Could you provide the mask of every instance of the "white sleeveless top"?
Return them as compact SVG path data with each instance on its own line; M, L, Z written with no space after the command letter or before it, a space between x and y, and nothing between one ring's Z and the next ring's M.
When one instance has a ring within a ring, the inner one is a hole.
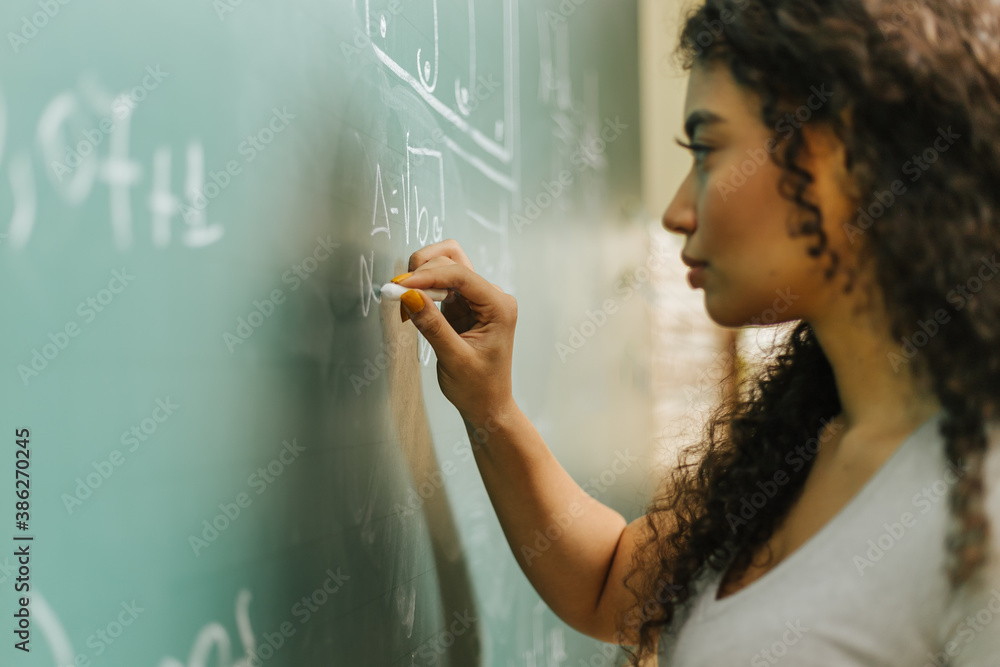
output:
M714 667L742 665L769 667L777 664L799 667L905 666L910 667L1000 667L1000 430L995 425L986 430L991 446L983 469L986 510L992 529L991 560L983 569L981 582L949 600L944 541L949 521L948 492L962 470L948 464L938 428L944 413L942 409L909 435L853 498L813 536L756 581L720 600L715 599L722 574L705 567L695 581L695 593L675 615L679 634L661 633L658 654L658 667Z

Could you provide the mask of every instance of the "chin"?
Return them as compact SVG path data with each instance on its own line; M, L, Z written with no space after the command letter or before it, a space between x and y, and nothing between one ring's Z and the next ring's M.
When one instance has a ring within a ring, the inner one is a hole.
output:
M719 303L717 299L714 299L710 293L706 290L705 295L705 305L706 311L709 317L716 325L726 328L738 328L747 324L747 318L741 316L743 309L734 309L723 303Z
M748 309L745 304L734 304L721 301L712 294L710 290L705 291L705 303L706 311L711 320L717 325L724 328L735 329L746 327L760 327L781 324L792 320L788 313L776 313L769 303L765 308L757 309Z

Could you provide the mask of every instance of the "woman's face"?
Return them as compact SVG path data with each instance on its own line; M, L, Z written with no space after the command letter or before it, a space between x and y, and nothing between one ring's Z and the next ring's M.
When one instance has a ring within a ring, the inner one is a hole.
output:
M807 249L819 240L815 234L791 238L790 233L807 213L779 195L778 185L782 170L772 163L768 151L782 150L771 137L776 133L779 139L789 135L785 123L770 129L761 124L759 99L736 84L725 65L694 66L689 79L684 114L691 133L687 142L706 146L710 151L694 151L695 162L663 216L664 228L687 236L683 252L692 259L708 262L702 273L707 313L718 325L732 327L809 319L811 314L823 312L839 294L844 275L841 269L829 284L822 276L831 259L827 253L817 259L808 255ZM808 168L816 180L805 194L806 200L816 202L822 212L828 245L838 250L841 267L851 264L855 253L842 227L853 207L836 183L843 178L843 148L831 133L806 127L806 142L813 155L800 152L799 163ZM699 112L709 112L722 119L715 122L691 123Z

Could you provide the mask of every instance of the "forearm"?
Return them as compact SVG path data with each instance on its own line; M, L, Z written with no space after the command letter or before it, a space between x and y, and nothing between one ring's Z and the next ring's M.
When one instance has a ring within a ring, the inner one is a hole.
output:
M623 516L589 496L558 462L528 418L512 403L505 410L478 423L465 422L480 473L509 545L526 576L542 598L556 614L575 629L584 632L594 623L597 605L620 537L627 523Z

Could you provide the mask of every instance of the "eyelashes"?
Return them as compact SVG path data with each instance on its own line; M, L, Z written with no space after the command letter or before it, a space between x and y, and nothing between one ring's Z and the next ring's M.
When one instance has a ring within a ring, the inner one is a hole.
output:
M677 138L675 138L675 143L693 154L696 159L703 158L714 149L705 145L692 142L693 143L688 144Z

